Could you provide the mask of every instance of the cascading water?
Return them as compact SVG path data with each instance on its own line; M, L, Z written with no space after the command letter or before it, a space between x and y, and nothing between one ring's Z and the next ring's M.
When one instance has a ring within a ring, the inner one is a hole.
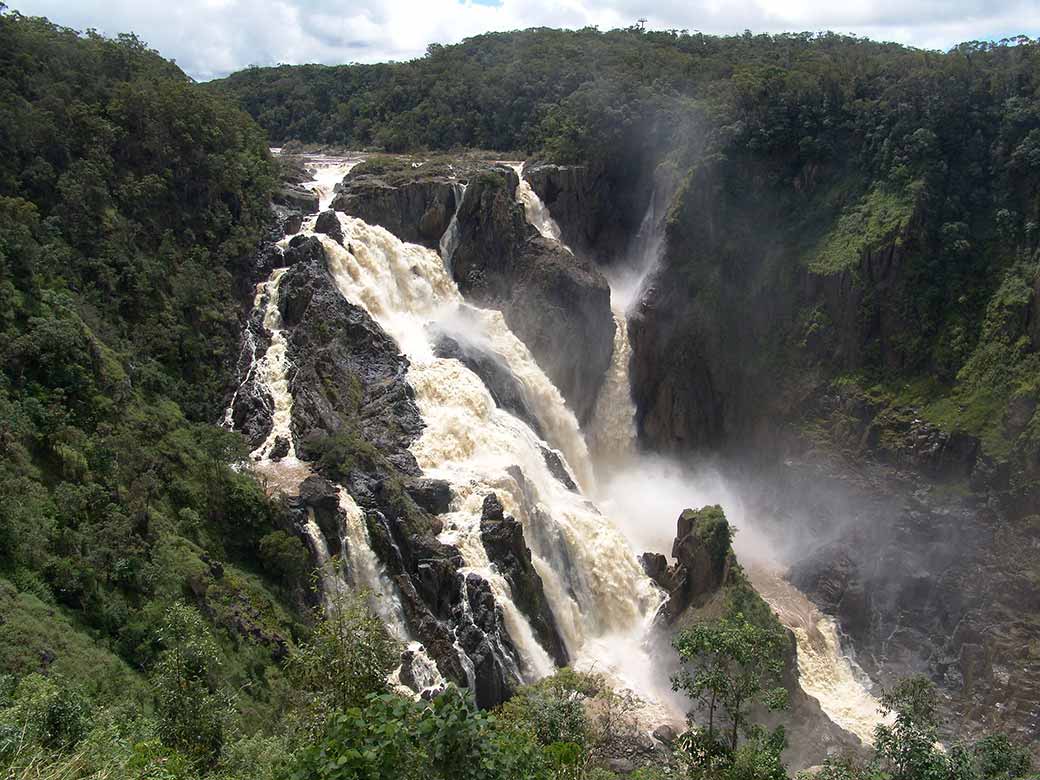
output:
M468 570L477 573L488 582L502 609L509 633L520 654L525 678L533 679L552 671L552 662L534 639L529 623L512 602L508 585L489 562L480 534L481 504L489 491L497 493L506 511L522 522L537 572L542 576L547 597L571 656L600 668L611 666L610 657L583 658L583 650L603 636L639 633L661 599L659 593L645 577L623 537L582 495L567 488L551 473L542 453L544 445L527 425L497 406L480 379L459 361L435 357L433 334L449 332L460 317L491 346L529 393L539 422L550 442L560 450L580 482L591 482L591 461L574 417L525 347L507 328L500 313L467 307L436 252L402 242L385 230L340 214L347 249L326 236L323 240L330 271L344 297L362 306L393 336L410 361L409 377L426 429L411 449L425 474L451 482L455 495L450 511L441 518L444 523L442 541L458 546ZM610 642L596 648L609 654Z
M754 587L778 615L782 623L794 633L797 642L799 678L804 691L818 700L823 711L837 724L858 737L865 743L872 743L876 726L882 721L879 702L865 687L866 674L843 652L836 623L831 617L824 615L799 591L783 578L785 573L767 565L750 566L748 572Z
M560 229L547 208L523 176L524 163L510 163L510 167L516 172L519 182L516 193L517 200L523 205L527 221L536 228L543 237L557 241L569 251L572 251L562 242Z
M419 642L410 642L399 597L372 548L363 512L346 490L338 487L341 522L339 533L341 546L347 555L345 567L331 557L325 537L310 508L302 530L318 568L325 608L334 608L336 595L345 591L347 583L370 594L371 606L394 638L407 643L412 657L412 674L420 691L442 687L445 682ZM257 359L253 332L246 331L251 357L243 385L255 374L272 400L272 427L264 442L251 453L255 469L274 487L293 494L312 471L308 465L298 460L291 430L292 406L286 341L278 305L280 283L288 268L277 268L267 280L257 285L253 308L264 306L263 326L270 340L269 346L262 357ZM307 160L315 179L302 185L319 195L319 211L327 208L335 195L336 187L360 159L347 159L312 157ZM226 427L232 427L236 391L223 419ZM288 444L282 457L271 457L281 439ZM278 244L284 250L292 236L287 236ZM313 227L315 216L307 218L307 226ZM399 669L391 678L398 681Z
M452 261L459 239L458 214L461 207L466 188L465 184L457 182L452 185L455 204L454 212L447 228L441 238L439 244L439 251L445 267L450 270L452 266Z
M629 371L631 349L627 334L627 314L658 267L665 240L655 193L651 199L626 264L607 273L616 328L612 362L595 407L588 438L600 482L599 499L621 522L636 550L669 550L673 531L670 525L658 531L649 530L644 522L628 523L625 518L660 517L662 522L670 522L686 506L722 502L733 524L749 532L739 501L721 480L711 478L708 484L665 461L640 456L636 450L635 409L631 394ZM843 651L835 622L815 608L808 599L783 578L783 571L774 563L757 563L771 558L765 547L738 535L738 555L756 563L749 569L753 585L797 638L800 682L804 691L818 700L823 710L835 723L869 743L875 727L881 720L876 699L867 689L867 677ZM528 218L545 236L547 210L522 177L517 197L524 205ZM646 485L653 484L656 499L650 499L650 506L662 505L655 511L648 512ZM558 239L558 227L550 236Z
M279 268L273 271L269 279L259 285L255 303L265 305L264 326L270 336L270 344L258 366L262 383L272 397L272 428L265 441L250 454L255 461L268 461L279 439L287 442L288 451L284 457L295 460L295 447L290 429L292 406L292 395L289 389L287 349L286 339L281 327L281 316L278 304L278 293L281 280L287 269Z

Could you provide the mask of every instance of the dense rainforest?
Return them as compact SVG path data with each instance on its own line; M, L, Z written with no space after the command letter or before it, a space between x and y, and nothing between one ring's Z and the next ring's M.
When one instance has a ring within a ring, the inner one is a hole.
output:
M243 436L220 426L257 277L256 254L273 229L270 202L283 175L267 147L295 142L391 152L477 148L509 151L595 172L609 198L562 226L575 248L615 261L617 230L635 230L651 192L671 197L666 278L674 320L642 327L693 344L674 361L688 376L648 376L639 430L647 445L671 452L748 442L754 408L845 446L860 424L805 398L821 386L896 419L916 414L977 439L1026 518L1040 452L1037 247L1040 236L1040 48L1031 40L966 45L944 54L831 35L713 37L676 32L535 30L481 36L403 64L253 68L201 86L131 34L110 39L6 11L0 3L0 768L11 778L300 778L611 779L640 743L626 716L636 705L598 676L561 669L488 713L453 685L428 701L402 696L387 684L402 650L357 593L322 598L307 547L293 529L287 505L241 465L250 450ZM787 638L732 559L731 533L720 510L704 513L710 565L729 571L712 620L679 634L669 652L685 664L675 688L718 705L728 728L672 735L667 761L622 773L643 780L677 776L783 780L784 731L757 723L765 709L783 709L782 671ZM827 779L1022 778L1032 770L1029 752L1000 733L938 751L941 719L934 685L916 677L891 689L881 701L893 718L880 728L874 750L835 757L821 773ZM807 283L802 271L861 289L849 324L833 324L842 306L788 292ZM896 246L913 259L890 291L861 276L860 259ZM680 429L661 422L664 385L707 404ZM374 448L345 436L324 441L321 459L340 471ZM694 374L748 390L714 394L689 378ZM897 426L880 425L882 451Z

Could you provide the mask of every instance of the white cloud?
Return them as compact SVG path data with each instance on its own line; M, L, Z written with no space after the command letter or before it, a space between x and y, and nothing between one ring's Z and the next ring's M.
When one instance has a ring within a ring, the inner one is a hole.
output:
M1013 34L1040 35L1040 4L1033 0L916 0L653 0L503 0L496 6L464 0L274 0L262 3L240 0L7 0L10 5L24 14L47 16L57 23L80 29L95 28L107 34L133 31L196 78L206 80L252 64L373 62L421 56L429 42L452 43L481 32L543 26L575 28L594 24L603 29L630 25L643 16L651 27L685 29L714 33L831 30L942 50L964 40L994 39Z

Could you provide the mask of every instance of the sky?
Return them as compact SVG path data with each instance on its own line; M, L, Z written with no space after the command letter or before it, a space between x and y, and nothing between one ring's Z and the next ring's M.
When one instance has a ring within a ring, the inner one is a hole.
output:
M1040 0L161 0L4 0L13 9L27 15L42 15L59 24L81 30L93 28L108 35L132 31L199 81L222 76L250 65L367 62L409 59L423 54L429 43L449 44L483 32L540 26L574 28L597 26L602 30L632 25L642 18L653 29L684 29L709 33L816 31L828 30L940 50L968 40L994 40L1019 34L1040 37Z

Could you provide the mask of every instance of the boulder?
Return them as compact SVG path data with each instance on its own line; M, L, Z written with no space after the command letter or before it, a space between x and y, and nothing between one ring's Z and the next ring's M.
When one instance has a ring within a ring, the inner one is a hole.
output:
M448 511L453 495L450 484L445 480L429 478L415 478L405 483L405 489L408 494L419 507L432 514L442 514Z
M674 623L687 608L701 605L726 583L734 564L731 546L731 529L720 506L714 505L697 510L687 509L682 512L677 521L677 532L671 555L677 562L663 573L659 571L662 556L648 559L645 553L641 560L645 568L648 564L656 570L669 595L659 615L667 623Z
M533 566L531 553L525 541L521 524L512 517L505 515L500 501L495 493L485 496L480 526L483 544L490 560L509 584L514 604L526 616L539 643L560 667L566 666L569 662L569 655L544 591L543 582Z
M652 735L658 742L669 746L673 744L677 738L677 731L670 725L664 724L653 729Z
M317 212L319 208L319 198L315 193L298 185L286 183L277 189L272 197L273 203L297 210L304 214L311 214Z
M344 235L342 231L342 226L335 211L331 210L326 210L317 217L314 228L315 232L325 234L342 245L344 244Z

